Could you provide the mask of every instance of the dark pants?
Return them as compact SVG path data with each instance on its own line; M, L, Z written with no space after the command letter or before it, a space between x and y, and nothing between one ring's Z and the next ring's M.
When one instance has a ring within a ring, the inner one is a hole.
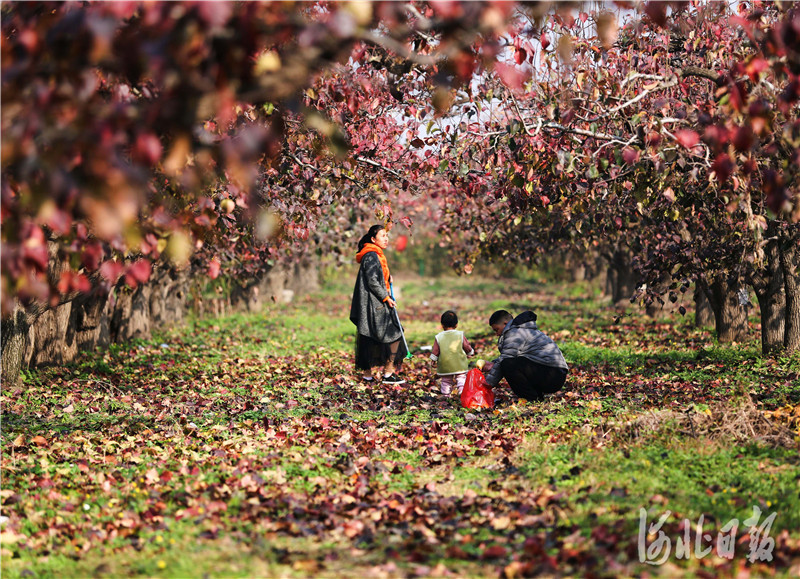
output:
M515 394L521 398L528 400L542 400L544 395L558 391L566 381L567 369L545 366L522 357L504 359L500 365L502 374Z

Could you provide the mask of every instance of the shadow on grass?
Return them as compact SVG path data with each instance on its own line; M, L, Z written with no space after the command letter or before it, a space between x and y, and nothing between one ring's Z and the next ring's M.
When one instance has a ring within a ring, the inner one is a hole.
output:
M154 431L164 429L165 421L154 416L108 415L86 414L64 415L51 418L41 417L10 412L3 412L3 429L10 437L22 434L28 436L51 432L57 435L66 435L78 431L92 433L110 433L117 429L127 434L135 434L149 429Z
M665 371L662 366L687 363L696 361L696 353L691 351L673 351L661 353L637 352L632 348L618 348L613 350L602 346L592 346L574 342L559 344L568 363L582 365L603 365L618 371L631 369L652 368L657 371Z
M644 352L632 347L618 347L611 349L606 346L596 346L573 342L567 342L559 345L569 361L578 364L602 364L618 370L635 369L639 370L651 368L655 371L675 371L679 369L676 364L716 365L728 371L741 367L746 367L756 373L767 365L754 348L735 348L719 346L697 350L675 350L663 352Z

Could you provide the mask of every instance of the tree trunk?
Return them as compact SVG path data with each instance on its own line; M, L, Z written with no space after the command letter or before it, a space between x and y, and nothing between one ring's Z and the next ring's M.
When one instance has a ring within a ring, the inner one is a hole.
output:
M786 302L783 274L780 262L780 248L778 242L774 240L769 242L765 248L765 267L754 275L751 284L754 288L760 309L762 354L766 356L774 355L783 350L784 346ZM768 229L767 235L772 236L775 232Z
M647 304L645 308L646 315L651 318L655 318L661 313L673 312L675 306L674 305L677 301L677 293L669 289L672 282L671 276L662 274L658 280L652 284L647 286L646 299L651 301ZM675 302L670 299L669 303L662 297L668 294L674 297Z
M32 324L33 329L31 342L29 346L33 349L30 361L31 366L41 366L62 365L73 360L77 354L76 331L75 333L76 317L73 312L73 303L69 302L55 308L49 309L40 315Z
M263 279L261 285L261 291L264 299L276 303L290 303L295 293L288 287L290 283L291 271L286 267L280 264L276 264L267 274Z
M188 270L180 269L167 265L161 265L155 269L148 284L152 290L149 299L149 315L152 326L157 327L168 327L182 322L185 316L186 304L189 291Z
M109 312L107 311L108 295L103 289L98 287L85 294L80 294L71 301L58 306L45 309L42 313L28 312L28 316L31 320L21 367L34 366L62 365L74 361L80 352L91 350L98 346L107 346L110 342L108 327Z
M582 263L576 263L571 265L570 271L572 282L581 282L586 280L587 276L587 271L586 266Z
M748 332L747 321L747 310L739 302L738 293L742 284L737 280L729 281L723 273L715 277L711 283L709 296L715 319L715 326L718 342L727 343L744 341L747 337Z
M787 353L792 353L800 351L800 280L798 276L800 272L800 235L785 235L781 240L780 262L783 278L785 297L785 313L784 348Z
M18 304L8 318L2 320L2 329L0 339L2 339L2 368L0 372L3 384L12 385L18 383L26 356L26 348L30 339L35 333L32 326L42 313L48 310L48 306L44 303L35 302L24 308ZM48 263L47 274L48 280L51 285L57 284L63 271L68 267L66 260L59 255L59 249L57 244L48 239L47 243L48 255Z
M709 326L714 320L714 314L707 294L707 290L703 282L698 281L695 286L694 294L695 310L695 328L701 328Z
M302 295L319 289L319 283L318 266L317 262L309 257L305 256L295 263L289 281L287 289L291 290L297 295Z
M616 271L609 265L606 269L606 273L605 280L603 285L604 289L603 294L604 296L613 297L615 293L615 289L617 285L617 280L618 276Z
M73 307L76 313L77 350L83 352L96 349L98 347L107 347L110 343L110 331L109 324L112 310L108 292L102 290L91 292L75 300Z
M122 291L117 290L117 298L110 323L110 331L112 342L123 342L138 338L145 339L150 337L151 328L149 300L152 290L148 285L140 285L132 292L126 288Z
M22 367L24 352L29 326L29 321L24 309L18 306L8 317L0 320L0 339L2 343L2 354L0 362L2 371L0 377L4 388L12 387L18 384Z
M616 306L624 306L630 303L630 299L635 293L638 283L638 277L633 270L631 255L629 251L616 250L613 255L609 267L609 278L612 284L612 303Z
M594 285L603 289L602 295L607 295L606 291L608 283L608 268L603 266L599 263L600 259L599 257L596 269L591 267L588 269L587 274L588 278L592 281Z

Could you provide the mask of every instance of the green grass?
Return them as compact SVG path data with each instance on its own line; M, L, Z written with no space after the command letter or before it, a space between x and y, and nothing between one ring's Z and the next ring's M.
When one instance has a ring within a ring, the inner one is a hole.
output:
M270 305L262 312L202 320L138 341L88 355L73 365L25 372L23 388L3 391L3 514L10 517L3 542L2 571L8 577L144 576L148 577L355 576L411 576L425 569L465 577L502 576L512 563L542 565L536 543L557 562L556 570L538 569L543 575L605 575L609 560L620 566L614 575L636 576L644 572L735 574L728 562L688 560L661 569L641 564L635 557L640 508L646 508L649 522L671 510L666 532L676 539L680 522L705 516L710 533L732 519L746 520L754 506L777 514L771 536L785 530L794 542L800 539L799 426L769 414L800 403L800 356L761 359L757 335L742 346L721 345L687 318L648 320L632 307L621 319L587 283L549 288L539 281L466 278L400 281L400 311L414 356L404 367L412 383L398 390L362 385L352 365L353 327L348 319L351 284L338 284L287 306ZM457 309L461 327L485 360L496 356L495 340L486 323L492 311L503 308L518 313L529 306L537 311L540 327L559 342L572 369L564 391L540 404L520 404L501 387L495 411L467 410L439 394L422 346L431 344L444 309ZM757 436L733 439L700 423L740 406L750 413ZM789 575L787 566L750 565L753 574ZM686 426L686 416L699 426L696 433Z
M797 529L800 524L800 513L795 480L799 463L796 451L785 449L773 449L754 444L725 448L716 444L700 446L680 441L654 441L621 449L596 450L577 443L547 447L541 441L519 455L520 470L525 477L536 484L551 484L557 489L566 491L576 509L570 520L582 528L591 529L592 520L610 522L608 511L635 513L642 507L663 512L667 510L696 521L702 513L724 523L733 518L743 520L751 515L753 506L778 514L773 527L775 531ZM790 467L771 472L778 464ZM604 512L595 519L598 509ZM654 504L653 497L660 495Z

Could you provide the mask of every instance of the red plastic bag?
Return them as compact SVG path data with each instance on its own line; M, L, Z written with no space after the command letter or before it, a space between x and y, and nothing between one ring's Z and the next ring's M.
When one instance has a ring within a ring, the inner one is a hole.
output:
M474 409L478 408L493 408L494 404L494 394L487 383L483 374L478 368L472 368L467 374L461 396L462 407Z

